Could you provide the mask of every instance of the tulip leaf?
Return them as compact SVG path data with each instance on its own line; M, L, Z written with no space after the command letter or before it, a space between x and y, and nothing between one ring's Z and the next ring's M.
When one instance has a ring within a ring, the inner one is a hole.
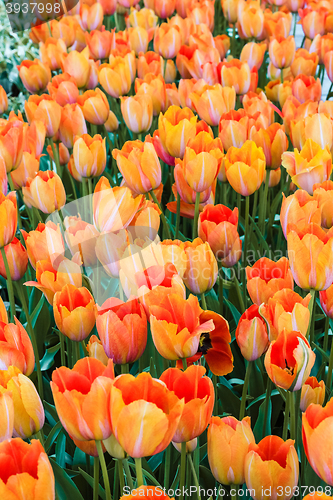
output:
M155 477L151 474L143 467L142 471L144 476L151 481L152 484L162 489L162 487L159 482L155 479ZM135 471L135 464L131 462L129 462L129 466Z
M94 478L91 476L89 474L79 467L78 469L83 477L93 489L94 486ZM106 499L105 491L100 484L99 485L99 489L98 491L99 497L103 499L103 500L107 500Z
M72 500L83 500L83 498L77 487L73 481L61 466L56 463L51 457L50 462L52 466L55 478L55 482L56 492L59 500L68 500L69 498Z
M237 309L229 300L224 297L224 301L227 305L228 306L236 324L237 327L237 325L241 316L240 312Z
M249 214L249 218L251 222L252 226L257 234L258 238L260 242L263 246L264 250L266 250L266 251L269 256L270 251L269 247L267 243L257 225L254 221L250 215Z
M233 391L224 384L217 384L217 388L220 402L221 402L222 408L225 413L229 413L233 415L239 415L241 401Z
M304 479L305 484L303 485L302 483L302 487L309 486L308 487L312 489L312 494L314 494L314 490L318 488L319 486L323 486L324 489L326 485L327 484L323 481L322 481L312 468L309 462L307 462L305 470ZM304 494L308 494L311 492L309 491L308 491ZM302 489L304 492L303 487Z
M55 345L50 348L46 349L46 351L41 361L40 362L42 372L47 370L53 365L54 359L55 356L60 349L60 341L59 343Z
M58 437L55 450L56 460L57 464L61 466L63 469L65 466L65 459L66 439L66 435L62 432L61 432Z
M59 421L59 418L55 408L55 406L51 405L51 404L44 400L43 402L44 406L45 414L48 420L52 426L56 424L55 423Z
M44 447L46 452L48 452L58 435L62 428L62 425L60 421L58 421L54 426L50 432L45 442L45 443Z
M266 404L266 400L261 404L259 408L259 414L256 421L253 431L255 438L258 443L262 438L271 434L271 427L272 405L271 398L268 402L268 406L266 424L264 428L264 419Z

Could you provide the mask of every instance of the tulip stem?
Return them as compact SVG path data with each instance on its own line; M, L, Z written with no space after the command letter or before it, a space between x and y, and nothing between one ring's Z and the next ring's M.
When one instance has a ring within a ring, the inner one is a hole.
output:
M136 475L137 479L137 487L143 486L144 484L143 474L142 467L142 461L141 457L139 458L135 458Z
M201 295L201 300L202 308L205 310L207 310L207 305L205 295L203 292Z
M97 440L95 441L99 459L101 466L104 483L105 495L106 500L112 500L112 498L110 488L109 478L102 446L101 441Z
M241 403L239 416L239 420L241 420L245 417L246 402L248 387L250 378L251 370L253 362L252 361L248 361L245 376L242 393Z
M262 192L262 196L261 203L259 219L259 225L260 231L264 239L265 231L265 225L267 206L267 202L269 183L270 174L270 170L266 169L266 176L264 188ZM260 246L262 251L262 243Z
M65 347L65 342L64 335L59 330L60 346L61 364L62 366L66 366L66 362Z
M37 342L34 330L31 321L28 307L22 283L19 282L17 288L18 295L26 318L28 330L29 335L32 343L35 359L37 375L38 388L39 396L43 402L43 383L39 355Z
M187 368L187 362L186 358L182 358L182 363L184 372Z
M171 235L167 220L165 216L161 206L157 199L155 194L153 190L152 191L151 189L150 194L154 202L159 208L161 211L161 217L163 225L167 235L167 239L171 239Z
M200 487L197 475L193 462L192 457L190 452L188 455L188 461L189 461L192 472L194 483L196 488L197 498L199 500L201 500L200 491ZM186 447L186 442L185 445Z
M122 364L121 367L121 374L125 374L129 373L129 365L127 362L126 364Z
M326 353L327 352L328 344L328 340L329 334L328 336L329 328L329 318L330 317L326 316L325 323L325 329L324 338L323 349Z
M221 261L222 260L218 260L218 265L219 289L219 295L220 313L222 317L223 315L223 299L224 301L223 292L223 267Z
M181 445L181 457L180 476L180 482L179 486L180 490L180 500L183 500L184 498L185 477L186 475L186 442L182 442Z
M237 500L237 486L233 484L230 485L230 495L230 496L232 500ZM235 494L232 494L231 492L234 491L235 491Z
M284 421L283 425L282 438L284 441L287 439L288 427L289 420L290 406L290 402L289 393L290 392L286 391L285 408Z
M124 473L123 469L122 460L117 459L118 465L118 469L120 488L120 494L121 496L124 494L125 484L124 477Z
M312 289L310 291L311 297L310 304L309 302L310 317L309 326L308 324L307 338L309 339L310 347L314 341L315 320L315 300L316 290Z
M235 58L235 43L236 27L236 23L233 23L232 39L231 44L231 53L234 58Z
M269 404L271 397L272 386L272 382L270 378L268 378L266 390L265 404L264 417L262 438L265 437L266 433L266 429L268 414Z
M177 191L177 205L176 222L175 235L175 239L178 239L179 235L180 217L180 211L181 199L179 194Z
M326 389L328 390L328 395L332 394L331 393L332 374L333 364L333 344L331 344L330 354L328 370L326 385Z
M10 305L10 318L11 324L14 320L14 317L16 313L15 300L14 296L13 283L11 277L9 266L4 247L2 247L1 250L1 254L4 262L6 274L7 275L8 293Z
M244 304L246 304L246 276L247 254L248 239L249 233L249 200L250 202L249 196L246 196L245 199L246 203L245 208L245 218L244 239L243 264L242 274L243 273L242 279L243 283L242 282L243 288L243 296Z
M164 464L165 462L164 477L164 487L167 491L169 488L170 473L171 451L171 444L166 448L165 453L165 459Z
M99 459L98 457L94 457L94 479L93 496L93 500L98 500L99 496Z
M196 193L195 208L193 226L193 231L192 235L193 241L198 235L198 227L199 211L200 197L200 193L198 192Z
M128 462L128 460L127 459L123 459L122 462L126 474L127 482L127 483L131 490L135 489L134 488L134 486L132 477Z

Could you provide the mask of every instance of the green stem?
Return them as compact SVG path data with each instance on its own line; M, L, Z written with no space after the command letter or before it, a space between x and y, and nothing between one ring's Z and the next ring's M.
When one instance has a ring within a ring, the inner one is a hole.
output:
M43 386L42 375L39 356L37 342L34 330L32 326L31 320L30 318L29 311L22 283L19 282L17 288L18 293L24 313L26 317L28 331L32 344L34 352L35 357L37 376L38 388L39 396L43 402Z
M172 445L171 444L166 448L165 453L165 458L164 465L165 463L164 474L164 487L167 491L169 488L170 471L171 459L171 447Z
M328 395L330 395L331 391L332 378L333 362L333 344L331 345L329 362L328 371L326 385L326 387L328 391Z
M14 321L14 317L16 314L15 300L13 287L13 283L11 277L9 266L4 247L1 248L1 253L4 263L7 277L8 293L10 305L10 322L13 323Z
M177 193L177 207L176 222L175 235L175 239L178 239L179 235L180 217L180 211L181 199L179 193Z
M187 368L187 363L186 358L182 358L183 370L185 371Z
M237 278L236 271L234 277L234 282L236 290L236 292L239 302L242 315L245 311L245 307L241 290L240 284Z
M281 69L280 72L280 79L282 85L284 82L283 69Z
M126 364L122 364L121 367L121 374L125 374L129 373L129 365L127 362Z
M294 440L295 440L296 423L295 406L294 393L288 391L288 397L290 401L290 438Z
M237 485L231 484L230 487L230 496L232 500L237 500ZM232 491L236 491L236 493L232 493Z
M284 420L283 427L282 438L284 441L287 440L288 428L289 419L290 407L290 400L289 395L291 394L287 391L286 391L285 410Z
M325 323L325 329L324 338L323 349L326 353L327 351L328 346L328 342L329 322L329 318L330 317L326 316Z
M144 485L143 473L142 468L142 461L141 457L139 458L135 458L136 475L137 479L137 487Z
M39 431L36 432L34 437L40 441L43 447L44 447L44 438L42 433L40 429Z
M314 336L315 318L315 300L316 290L312 289L310 291L311 297L311 299L309 305L310 315L310 319L308 328L307 333L307 338L309 339L310 345L311 347L314 340Z
M246 196L245 199L246 203L245 208L245 220L244 239L243 260L242 278L243 284L242 282L243 288L243 294L244 304L246 304L246 276L247 254L248 239L249 233L249 196Z
M98 454L99 459L101 466L103 478L104 483L105 495L106 500L112 500L112 496L111 495L109 478L102 446L101 441L96 441L96 446Z
M295 37L296 32L297 20L297 12L294 12L293 15L294 19L293 34L294 39Z
M197 192L196 194L195 207L194 217L193 226L192 238L193 240L197 237L198 233L198 227L199 211L200 197L200 193Z
M248 388L250 377L251 370L253 362L249 361L247 365L245 376L242 393L241 403L239 416L239 420L243 419L245 415L246 404L246 400Z
M271 397L272 386L272 382L270 378L268 378L266 390L265 405L264 415L263 428L262 439L265 435L266 428L267 422L269 405Z
M160 203L159 203L153 190L152 191L151 189L150 194L155 204L158 206L161 211L161 217L167 237L167 239L171 239L171 235L167 220L161 207Z
M192 472L194 483L194 484L196 487L197 499L200 500L201 500L200 491L200 487L198 479L195 468L193 462L191 454L189 452L188 456L188 460L190 464ZM186 442L185 445L186 447Z
M217 390L217 386L218 380L216 375L214 374L212 374L212 380L214 388L214 402L213 415L216 416L218 415L218 403Z
M236 25L234 22L233 27L232 35L231 48L231 53L234 58L235 58L235 41L236 29Z
M121 496L121 492L118 496L119 482L119 475L118 470L120 466L119 461L117 460L115 460L114 476L113 485L113 495L115 499L117 499Z
M219 295L220 313L222 317L223 315L223 299L224 301L223 292L223 267L221 263L221 260L218 260L218 267L219 285Z
M94 479L93 496L93 500L98 500L99 496L99 459L98 457L94 457Z
M259 190L256 190L254 194L253 208L252 213L252 219L255 221L256 214L257 210L258 198L258 194Z
M203 292L201 295L201 299L202 309L207 310L207 307L205 295Z
M62 366L66 366L66 362L65 347L65 339L63 334L59 331L60 345L61 363Z
M127 482L127 483L131 490L135 489L134 488L133 480L132 477L128 462L128 460L127 459L123 459L123 466L126 474Z
M80 356L80 343L75 341L74 342L74 346L75 358L74 363L75 365L78 360L79 362Z
M295 415L294 426L294 435L296 452L298 453L298 430L299 426L298 425L300 409L301 392L301 388L300 390L296 391L293 393L294 401L294 411Z
M186 442L182 442L181 445L181 457L180 476L180 481L179 485L180 491L180 499L183 500L184 498L185 477L186 475Z
M266 176L265 180L264 189L262 192L261 208L260 213L260 230L263 237L264 239L265 231L265 224L267 208L267 201L269 185L270 171L269 169L266 169Z
M118 469L120 488L120 495L122 496L124 493L125 484L124 477L124 473L123 469L122 460L117 460L118 462Z

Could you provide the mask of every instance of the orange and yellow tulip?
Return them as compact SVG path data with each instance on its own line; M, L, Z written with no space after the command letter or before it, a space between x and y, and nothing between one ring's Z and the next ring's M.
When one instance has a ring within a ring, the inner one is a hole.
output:
M238 31L241 35L241 38L255 38L260 39L264 32L264 13L260 7L260 3L253 1L248 1L246 2L239 2L238 7L238 24L237 22Z
M74 78L78 88L82 88L86 86L89 77L90 67L88 60L89 52L84 51L80 52L74 50L68 53L64 54L63 53L61 66L64 73L67 73Z
M76 171L84 178L96 177L102 174L106 165L106 153L105 138L103 139L101 135L97 134L92 137L88 134L84 133L83 135L74 137L73 158Z
M304 33L306 37L312 40L314 39L316 35L325 35L325 28L326 8L320 8L315 10L310 7L309 8L301 9L298 12L301 19L302 28Z
M222 162L223 156L223 150L221 142L217 137L214 141L209 133L202 131L195 138L188 141L185 151L183 162L183 166L184 176L187 183L196 193L202 193L211 187L216 178Z
M133 97L125 97L121 98L121 109L122 115L127 126L132 132L137 133L147 132L150 128L152 123L153 115L153 104L151 96L148 94L140 94Z
M118 98L121 96L125 95L129 92L131 85L131 77L130 70L128 65L123 57L117 56L112 59L108 64L106 63L99 66L98 73L98 78L99 82L107 94L113 97Z
M296 225L298 229L302 229L310 223L315 223L320 225L321 221L321 211L317 199L311 196L305 191L299 188L295 193L287 197L287 199L283 193L283 198L280 215L280 221L285 238L286 238L291 226Z
M314 77L317 69L319 59L318 55L314 52L310 53L305 49L300 48L296 51L295 56L290 68L294 78L302 74Z
M135 81L135 91L136 95L148 94L152 98L153 106L153 112L154 116L158 116L160 113L165 111L166 107L167 96L166 91L166 84L161 74L155 75L151 73L147 73L143 79L137 78Z
M333 285L332 285L325 290L319 292L320 303L322 308L323 308L324 312L329 318L333 319Z
M79 96L79 90L76 83L75 79L67 73L62 73L62 74L54 76L51 81L48 85L48 91L51 97L55 102L61 106L65 106L67 104L72 104L76 103Z
M33 94L41 92L45 90L47 86L51 79L51 72L50 68L47 64L43 64L39 59L34 59L34 61L28 60L23 61L17 68L19 72L20 77L25 87L29 93Z
M118 376L113 383L111 390L110 409L112 424L112 431L120 445L131 457L136 458L154 455L164 450L170 443L176 431L184 406L184 401L180 399L160 381L153 378L146 372L142 372L136 378L129 374ZM131 433L127 432L129 420L131 424Z
M250 423L250 417L246 417L239 421L234 417L230 416L221 418L214 416L211 420L208 430L207 437L207 449L209 464L212 472L216 480L222 484L227 485L235 484L238 485L245 483L245 472L244 468L246 455L247 455L250 443L254 444L255 440Z
M67 148L72 148L74 143L74 138L78 135L87 134L87 128L84 115L79 105L77 104L66 104L62 109L61 115L61 119L59 129L59 138L64 144Z
M15 236L17 225L17 201L15 192L10 192L6 197L1 191L0 193L0 248L4 247L10 243L11 243Z
M249 128L249 117L242 108L238 110L232 110L229 112L222 114L219 123L219 137L223 145L224 150L227 151L233 146L239 148L245 143L248 138ZM226 178L222 181L226 183Z
M46 130L46 137L50 138L55 136L58 131L60 125L61 117L61 106L48 95L46 94L40 95L42 96L34 95L30 96L28 100L25 101L25 110L29 124L35 121L42 121L45 126Z
M95 90L89 90L84 93L78 97L77 102L81 109L83 113L85 120L90 123L96 125L101 125L105 123L108 119L110 110L108 101L106 95L98 88Z
M158 123L159 135L162 144L165 150L172 156L178 158L183 158L188 140L196 136L196 129L197 119L189 108L181 108L177 106L172 106L163 114L165 115L160 114Z
M248 292L252 301L259 306L263 303L267 303L269 298L273 297L276 292L285 288L293 290L294 284L292 272L289 266L288 258L284 257L281 258L276 262L264 257L256 261L256 262L252 267L248 266L246 269L247 285Z
M332 197L333 199L333 182L330 180L324 182L313 186L314 192L313 198L317 201L318 205L320 211L321 209L321 223L322 227L329 229L333 226ZM320 224L320 222L317 223Z
M103 440L109 438L112 432L111 429L110 412L109 408L110 402L110 392L114 377L113 363L110 359L107 366L98 360L93 358L86 357L79 360L72 369L63 366L53 371L50 384L56 408L60 421L67 431L72 437L81 441L98 440Z
M16 281L20 280L24 275L27 269L28 263L28 255L26 250L18 239L15 236L12 241L7 245L4 248L9 268L11 280ZM0 255L0 275L6 279L7 279L7 273L5 267L4 261L2 255Z
M250 68L247 62L243 62L237 59L233 59L229 62L221 62L221 82L223 87L233 87L237 95L241 95L245 94L249 91L251 83L251 75Z
M217 126L222 115L234 109L235 106L236 94L234 89L227 87L223 87L219 84L217 84L212 86L206 85L200 89L194 90L189 95L190 98L194 107L201 119L205 120L210 126Z
M103 16L104 14L102 5L97 2L90 6L86 4L82 4L80 7L80 22L82 29L90 31L95 30L100 30L102 26L103 22Z
M110 54L113 39L112 32L105 30L101 30L95 29L89 33L85 31L84 35L86 43L89 48L90 55L96 60L100 60L108 58Z
M185 285L192 293L201 294L210 290L214 285L217 279L218 271L218 267L217 262L208 242L204 242L199 238L194 239L196 240L185 242L184 249L186 256L186 267L183 278Z
M117 118L115 114L110 110L107 120L104 124L105 130L106 128L107 132L113 132L117 130L119 126L119 123Z
M64 254L65 249L60 227L55 224L51 221L49 221L45 224L43 223L39 223L35 230L28 232L22 230L22 234L24 238L30 263L35 270L36 268L36 264L38 261L45 260L52 261L52 256L56 256L60 254Z
M1 162L5 164L6 169L7 173L8 173L18 168L21 162L23 153L23 123L19 120L14 119L12 120L5 121L5 123L0 125L0 155L2 158Z
M12 439L14 424L14 406L12 398L10 392L6 392L2 393L0 391L0 410L2 417L0 424L0 444L4 441ZM1 481L1 475L0 478Z
M1 85L0 87L0 115L6 112L8 108L8 98L6 93L3 87Z
M89 357L96 359L100 361L106 366L107 366L108 362L109 359L104 350L104 348L101 341L100 340L96 335L92 335L89 339L89 341L86 345L87 352Z
M249 139L254 141L257 146L262 148L264 152L266 160L266 168L268 169L275 170L280 167L282 154L288 149L288 139L284 130L284 126L277 123L272 123L267 129L261 128L258 130L253 126L250 130L249 135Z
M53 171L50 170L46 171L39 171L33 179L28 179L25 187L22 187L22 192L25 203L29 208L36 207L44 213L49 214L62 208L66 202L66 195L64 186L60 177Z
M55 39L50 37L44 42L46 43L41 42L40 47L40 55L41 61L44 65L49 67L52 71L60 69L61 65L61 59L63 54L67 52L67 48L65 42L61 39Z
M163 23L155 29L154 40L154 51L160 55L165 59L171 59L175 58L179 51L182 43L182 38L181 31L179 27L175 25L171 25L167 23Z
M295 78L292 84L292 92L293 96L297 98L300 103L304 103L308 101L319 102L321 97L322 90L321 86L320 79L316 79L312 76L307 76L301 74Z
M244 358L249 361L253 361L257 359L268 349L269 341L266 325L259 312L259 306L256 304L252 304L242 315L239 320L235 335L237 343Z
M285 68L290 67L294 59L296 50L296 46L294 37L290 35L287 39L281 36L276 37L271 39L269 46L269 54L271 63L277 68L281 69Z
M75 255L78 251L84 266L90 267L95 265L97 261L96 250L96 245L99 233L93 225L81 220L81 217L65 217L64 223L66 230L65 235L66 241L72 255Z
M263 62L265 54L267 47L265 42L259 44L254 42L250 42L243 46L240 56L240 62L247 62L251 71L255 66L259 70Z
M264 92L260 92L260 94L250 91L243 98L242 104L246 113L254 119L254 118L258 119L256 121L257 129L259 124L264 128L266 128L274 122L274 109L271 104ZM256 115L259 111L260 115Z
M318 404L322 406L324 402L325 396L325 384L322 379L319 383L316 377L312 376L307 379L302 387L301 395L300 408L302 412L305 412L308 407L312 404Z
M9 368L11 365L16 367L24 374L28 376L34 371L35 359L31 341L26 331L20 322L19 322L15 316L15 324L11 323L7 323L0 321L0 364L2 369Z

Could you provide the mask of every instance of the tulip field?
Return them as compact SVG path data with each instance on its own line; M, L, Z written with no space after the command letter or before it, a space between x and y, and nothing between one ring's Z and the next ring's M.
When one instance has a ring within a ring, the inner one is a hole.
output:
M35 3L11 0L0 6L0 64L0 500L133 500L137 498L171 500L242 500L333 499L333 0L78 0L40 0Z

